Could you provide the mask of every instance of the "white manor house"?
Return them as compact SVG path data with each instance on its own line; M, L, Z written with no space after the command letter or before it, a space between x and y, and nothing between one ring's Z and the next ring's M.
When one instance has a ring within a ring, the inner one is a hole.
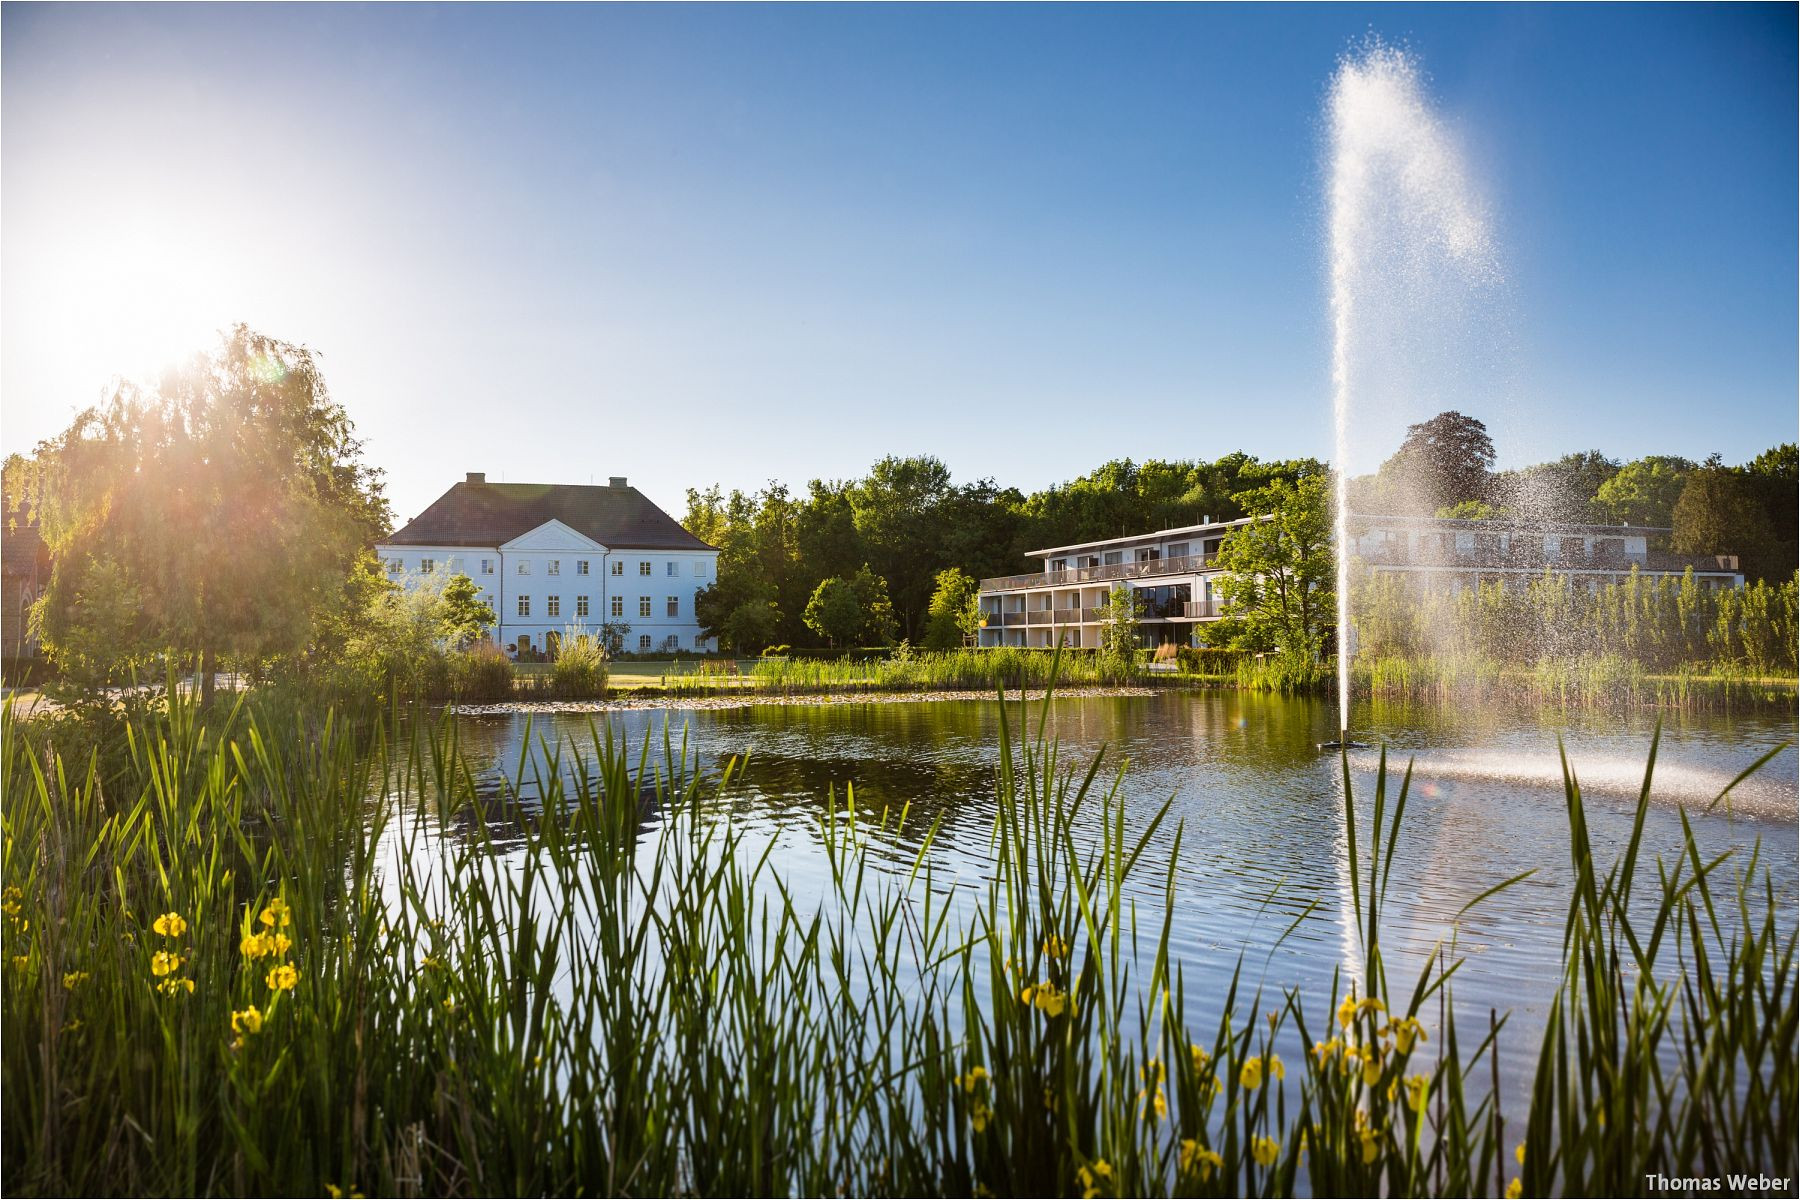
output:
M570 629L598 630L601 625L629 626L623 649L636 653L711 650L695 618L695 596L714 581L718 550L698 539L620 476L603 486L487 482L484 473L473 472L375 548L390 578L409 583L440 572L468 574L498 617L490 635L496 643L523 651L548 652Z
M981 580L979 646L1099 647L1110 590L1123 585L1137 592L1142 644L1189 643L1197 625L1223 617L1216 557L1223 539L1251 517L1029 551L1027 557L1043 560L1043 571ZM1652 538L1670 532L1663 528L1352 514L1349 522L1355 564L1361 570L1399 575L1412 588L1455 591L1489 582L1520 591L1547 569L1591 590L1631 576L1679 576L1691 569L1702 587L1743 587L1735 555L1676 555L1649 548Z

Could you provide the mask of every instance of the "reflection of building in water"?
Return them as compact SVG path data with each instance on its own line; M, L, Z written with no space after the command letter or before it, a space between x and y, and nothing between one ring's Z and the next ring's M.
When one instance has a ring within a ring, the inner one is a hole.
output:
M1680 555L1649 549L1650 538L1670 531L1656 527L1564 524L1501 519L1469 519L1351 515L1350 529L1355 558L1369 571L1399 575L1416 588L1454 592L1483 583L1497 583L1521 590L1547 570L1593 589L1625 580L1634 570L1644 576L1679 576L1691 568L1702 585L1713 589L1744 586L1735 555Z
M602 624L629 625L622 649L636 653L711 649L695 616L695 597L713 581L718 551L694 536L620 476L603 486L489 483L483 473L471 473L375 549L395 581L443 572L470 576L498 617L493 639L526 655L554 652L556 640L571 628L597 630Z
M1132 588L1139 604L1140 638L1147 646L1165 642L1187 643L1196 624L1217 619L1222 611L1214 588L1219 575L1215 560L1223 539L1231 530L1248 523L1249 518L1168 529L1151 533L1028 551L1028 557L1044 561L1043 572L985 579L980 583L980 604L984 622L979 639L980 646L1054 647L1059 644L1096 649L1100 645L1109 593L1117 586Z

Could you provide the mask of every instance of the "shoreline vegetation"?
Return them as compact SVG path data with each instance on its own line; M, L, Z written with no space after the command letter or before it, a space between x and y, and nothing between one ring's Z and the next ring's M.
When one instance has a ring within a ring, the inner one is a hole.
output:
M442 704L459 713L719 708L766 704L966 700L1025 694L1033 700L1043 697L1057 651L986 649L835 659L701 659L663 662L585 661L578 675L549 664L540 672L461 668L455 664L422 679L399 680L365 693L381 699ZM1352 698L1687 711L1793 711L1800 700L1800 679L1726 662L1655 671L1616 655L1518 665L1479 655L1443 658L1389 655L1355 662L1351 683ZM1294 664L1276 656L1220 656L1222 661L1098 665L1065 650L1058 666L1060 696L1148 695L1181 690L1229 690L1330 697L1336 686L1334 661ZM21 714L57 710L55 694L14 689ZM157 695L156 688L111 688L113 699ZM298 690L315 703L350 703L348 696ZM256 681L239 679L239 689L261 690ZM293 690L274 682L276 693Z
M134 714L94 749L64 754L64 727L0 711L3 852L0 1183L11 1194L725 1195L1637 1195L1651 1177L1748 1172L1793 1180L1799 1107L1795 947L1758 850L1712 856L1684 823L1684 847L1672 860L1640 861L1657 745L1651 740L1630 843L1614 863L1596 861L1578 781L1564 770L1572 877L1561 974L1544 985L1551 1009L1528 1092L1493 1090L1506 1017L1457 1025L1453 928L1412 977L1389 974L1381 925L1411 780L1386 764L1359 798L1344 759L1344 813L1356 950L1326 994L1234 981L1191 1006L1168 924L1184 830L1166 830L1168 809L1130 825L1107 761L1064 763L1046 733L1047 706L1002 705L991 880L943 891L925 834L911 867L869 870L907 813L859 811L852 793L821 796L815 836L830 868L819 890L792 891L734 802L735 765L707 780L669 736L632 747L601 730L557 746L532 795L478 789L449 722L393 726L252 694L205 710L178 693L165 711ZM1126 880L1148 877L1154 900L1130 900Z

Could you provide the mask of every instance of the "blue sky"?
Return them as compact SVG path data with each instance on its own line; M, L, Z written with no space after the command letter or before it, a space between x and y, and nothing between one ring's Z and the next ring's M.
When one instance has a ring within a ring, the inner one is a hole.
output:
M0 78L0 444L20 451L59 428L116 373L143 374L236 319L316 348L406 518L468 469L512 480L586 481L623 473L676 512L685 486L853 476L882 453L936 453L956 474L1039 488L1115 457L1329 454L1330 425L1319 110L1336 59L1371 33L1414 50L1496 216L1506 284L1508 398L1488 418L1505 464L1596 446L1616 455L1720 452L1735 462L1796 435L1796 8L1565 6L1076 7L7 7Z

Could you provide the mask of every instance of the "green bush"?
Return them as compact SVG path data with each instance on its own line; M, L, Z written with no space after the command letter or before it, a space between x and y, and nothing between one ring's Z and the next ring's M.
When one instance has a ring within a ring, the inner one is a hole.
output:
M569 700L596 699L605 695L608 679L608 669L606 656L598 638L583 634L562 639L557 656L551 666L549 676L551 689L557 698Z
M513 664L501 650L490 644L481 644L469 650L452 654L449 659L447 674L447 698L466 703L493 703L511 698L514 692L515 673Z

